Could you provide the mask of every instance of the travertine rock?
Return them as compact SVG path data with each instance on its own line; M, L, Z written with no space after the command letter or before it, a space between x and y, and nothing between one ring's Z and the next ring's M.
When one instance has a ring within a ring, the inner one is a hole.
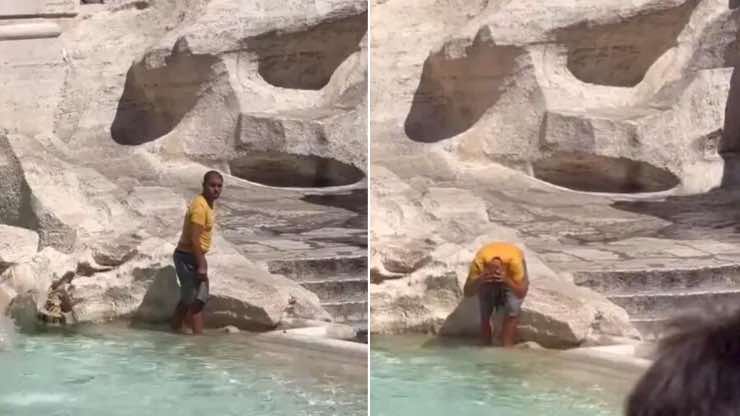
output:
M720 0L674 0L629 2L551 2L546 5L532 1L482 3L478 10L463 9L453 2L418 1L412 5L389 2L378 5L374 18L374 73L387 74L373 79L373 116L379 136L378 148L411 147L422 153L422 147L446 152L459 161L496 161L539 176L537 163L570 155L578 159L586 173L612 172L618 182L632 181L632 190L666 190L677 186L681 192L700 193L722 184L723 161L716 149L731 149L736 133L722 134L734 58L733 47L739 12ZM398 39L393 17L401 7L415 10L402 40ZM652 180L629 161L644 162L667 177L651 188ZM404 119L404 131L383 131L394 120ZM570 182L543 172L542 179L567 186ZM612 192L607 179L601 191ZM598 188L600 175L589 183ZM397 57L401 50L409 53L401 60ZM413 51L403 49L413 43Z
M26 229L3 225L0 224L0 267L5 267L11 264L19 262L28 259L36 253L38 249L39 237L36 232Z
M217 206L217 241L209 258L213 299L207 309L209 325L234 325L245 328L274 328L283 319L330 319L316 295L285 277L266 273L266 263L247 260L269 251L279 258L300 257L309 244L275 236L270 227L282 227L282 235L338 226L358 215L339 206L311 204L308 197L365 188L366 156L367 3L359 0L278 2L219 0L113 0L89 4L75 0L4 1L0 8L4 23L0 29L0 81L4 91L0 99L0 174L0 222L38 232L39 253L6 269L0 285L0 311L18 295L40 302L54 274L69 270L51 260L67 261L78 274L75 283L82 301L77 315L85 322L129 317L158 322L170 316L178 295L171 256L180 231L187 201L197 193L204 172L216 168L226 175L226 191ZM249 172L280 172L277 183L260 183L265 178ZM275 241L263 247L255 242L266 236Z
M372 329L377 332L429 331L462 334L477 333L478 321L475 302L460 302L460 282L475 249L489 240L506 240L526 245L533 282L522 319L522 336L547 345L567 346L636 336L630 321L645 334L653 334L674 310L720 301L737 302L738 234L735 228L739 173L737 107L737 36L740 14L737 4L720 0L540 1L376 0L371 14L372 74L371 84L372 220ZM604 294L574 287L574 281ZM418 263L426 252L430 260Z
M385 281L371 285L372 330L378 333L401 333L409 331L433 332L445 336L475 337L479 335L479 311L477 298L463 298L462 289L475 249L484 242L486 238L493 240L506 236L508 230L489 227L487 237L477 239L474 246L464 247L449 243L429 251L430 263L401 279ZM608 301L605 297L589 289L578 287L566 279L557 275L540 261L536 254L527 250L527 259L531 282L529 293L524 301L519 333L523 340L536 342L544 346L558 348L576 346L588 341L596 342L601 335L638 338L639 334L629 322L629 317L624 310Z

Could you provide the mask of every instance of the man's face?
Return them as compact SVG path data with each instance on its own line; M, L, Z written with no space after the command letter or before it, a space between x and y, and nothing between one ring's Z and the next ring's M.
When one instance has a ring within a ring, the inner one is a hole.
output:
M215 175L211 175L206 181L203 186L203 191L206 197L211 200L215 200L219 198L223 187L223 179Z

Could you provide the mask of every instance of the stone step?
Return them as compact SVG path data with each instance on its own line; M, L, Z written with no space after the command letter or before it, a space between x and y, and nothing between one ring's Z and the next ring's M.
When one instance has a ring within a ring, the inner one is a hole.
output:
M689 269L661 269L618 271L592 272L574 272L574 284L587 287L606 295L618 295L638 292L669 291L678 288L699 290L705 289L740 286L740 264L725 264L727 265L712 266Z
M629 294L607 295L608 299L625 309L632 320L645 319L667 319L685 313L723 303L736 304L740 301L740 288L710 290L692 290L678 289L656 292L646 292Z
M303 283L311 284L321 282L339 282L360 280L367 281L367 276L364 272L362 273L344 273L330 274L318 276L314 276L314 278L302 279L293 279L300 284L305 284ZM292 278L294 277L288 275L285 277Z
M319 299L323 302L337 302L342 301L346 302L363 301L367 301L368 283L366 276L358 277L352 277L340 279L333 275L331 279L312 281L301 281L300 284L305 288L318 295Z
M312 281L328 279L332 276L361 275L366 276L367 272L367 255L357 255L355 256L319 258L302 258L287 260L273 260L268 262L268 269L270 273L281 274L297 281Z
M367 329L367 325L368 313L367 315L368 304L366 300L365 301L343 302L330 302L322 303L322 305L334 318L338 323L352 323L353 326L362 324Z

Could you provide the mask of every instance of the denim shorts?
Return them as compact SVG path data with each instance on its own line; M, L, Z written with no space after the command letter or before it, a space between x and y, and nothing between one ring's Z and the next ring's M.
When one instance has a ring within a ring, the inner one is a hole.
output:
M209 286L208 281L202 281L197 276L197 260L193 254L177 250L174 253L173 258L176 272L180 288L180 300L184 305L189 305L197 300L205 304L209 296Z
M519 316L521 311L521 306L524 300L517 297L510 288L501 283L482 283L478 291L481 319L484 321L488 321L493 313L500 314L506 313L506 316L514 318Z

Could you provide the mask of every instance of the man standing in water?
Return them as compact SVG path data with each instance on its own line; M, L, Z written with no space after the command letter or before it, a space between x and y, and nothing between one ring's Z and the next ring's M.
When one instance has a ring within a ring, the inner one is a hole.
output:
M505 313L501 334L503 347L512 347L516 339L517 325L522 303L528 291L529 283L525 259L522 250L512 244L500 242L494 242L485 246L478 251L470 267L469 273L464 288L464 293L466 297L478 296L480 308L481 330L481 335L484 345L491 345L493 341L493 329L491 323L491 318L494 312Z
M173 257L177 276L180 286L180 299L171 322L172 328L177 331L183 331L183 324L190 326L194 334L202 334L203 328L203 310L207 302L209 291L208 268L205 255L209 250L212 239L212 232L215 221L214 202L220 196L223 185L223 176L216 171L209 171L204 175L202 193L194 198L191 202L186 213L181 236Z

